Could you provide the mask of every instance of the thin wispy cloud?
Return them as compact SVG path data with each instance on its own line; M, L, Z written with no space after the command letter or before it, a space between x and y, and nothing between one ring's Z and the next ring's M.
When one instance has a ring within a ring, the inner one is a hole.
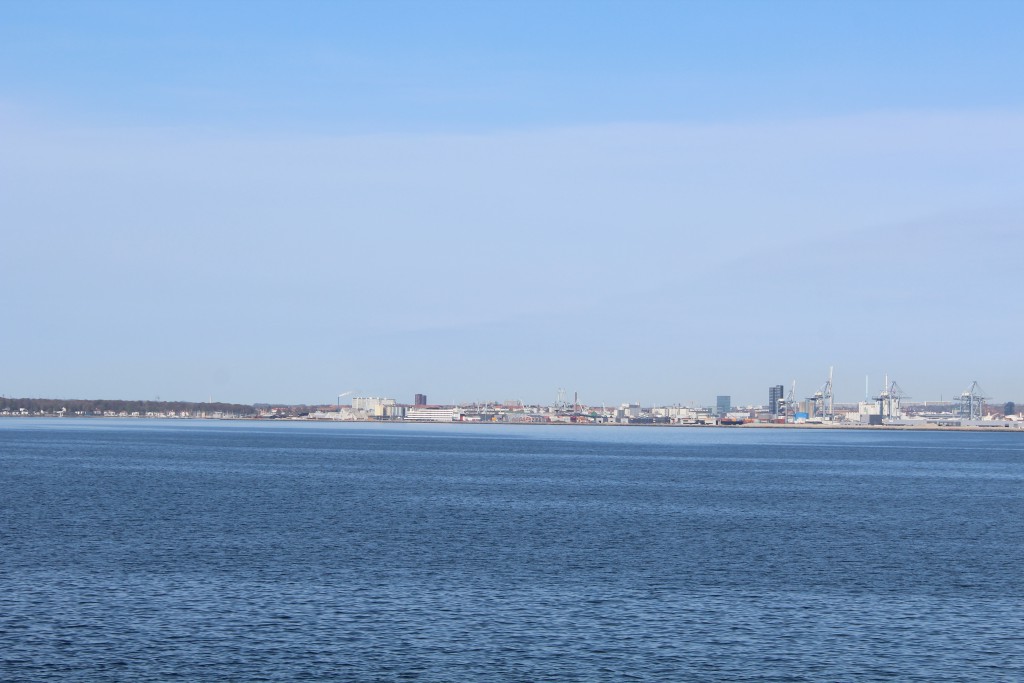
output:
M178 129L56 129L5 117L4 222L31 228L14 231L3 267L15 279L35 279L33 300L14 315L26 325L42 304L74 321L56 340L83 326L90 332L77 343L93 355L124 354L117 342L137 320L171 319L178 323L135 332L137 344L187 348L196 328L234 349L241 376L267 342L286 349L301 329L303 343L316 348L347 347L369 334L375 341L359 353L368 385L384 367L390 377L423 362L415 335L472 333L482 347L502 346L503 327L519 322L545 329L565 318L589 334L572 354L578 375L600 358L628 352L630 340L601 324L629 309L624 325L656 328L650 349L679 356L710 354L717 344L685 334L699 310L701 327L734 338L754 320L772 330L809 304L821 308L791 328L814 339L816 319L850 330L871 329L880 315L890 326L922 281L932 287L949 276L943 301L971 307L972 290L952 286L965 254L996 255L1020 246L1014 224L1023 174L1024 116L1011 111L983 112L902 112L792 121L725 125L619 124L461 135L247 136ZM796 375L801 354L760 354L753 346L740 366L730 357L705 362L720 379L753 371ZM883 364L898 348L852 352L865 336L838 330L821 356L852 356L864 364ZM82 290L140 310L129 317L113 306L87 321L68 314ZM548 352L539 331L508 375L520 381ZM193 350L163 373L184 385ZM840 304L860 298L874 303L868 311ZM770 304L757 314L752 303L767 294ZM671 400L672 385L649 393ZM438 376L451 376L455 368L438 367Z

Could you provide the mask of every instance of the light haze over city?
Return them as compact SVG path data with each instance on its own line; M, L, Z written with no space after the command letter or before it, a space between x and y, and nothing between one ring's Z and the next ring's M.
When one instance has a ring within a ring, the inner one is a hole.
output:
M799 395L811 395L834 365L836 401L856 401L880 389L885 372L916 401L948 399L976 381L996 400L1024 399L1021 355L1024 174L1023 4L1012 2L736 2L644 3L8 2L0 6L0 267L5 277L0 392L7 396L324 403L349 390L408 401L419 391L437 403L494 400L551 401L561 386L585 403L710 404L722 393L736 404L764 403L768 386L796 381Z

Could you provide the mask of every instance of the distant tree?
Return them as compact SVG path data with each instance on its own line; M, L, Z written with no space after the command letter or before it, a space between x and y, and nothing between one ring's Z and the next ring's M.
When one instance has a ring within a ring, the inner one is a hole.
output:
M1016 412L1016 407L1014 401L1008 401L1004 406L1004 415L1014 415Z

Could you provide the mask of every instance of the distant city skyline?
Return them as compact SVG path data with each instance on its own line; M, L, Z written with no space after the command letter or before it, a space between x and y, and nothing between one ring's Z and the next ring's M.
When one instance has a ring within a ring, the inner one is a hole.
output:
M348 391L337 395L335 404L360 407L360 402L385 400L408 406L491 404L518 404L536 406L552 406L564 403L592 406L604 405L609 407L632 404L647 407L661 407L676 406L710 409L721 415L731 410L760 406L772 413L780 400L793 400L798 403L805 403L821 392L824 386L800 387L792 382L788 385L773 385L764 388L766 396L760 400L733 400L732 395L717 394L712 397L685 400L657 401L643 401L627 395L598 401L588 400L577 391L569 393L573 400L567 403L565 389L559 388L545 398L541 392L533 392L539 397L534 400L520 398L500 397L501 391L494 391L489 398L472 398L456 397L438 401L428 401L427 394L417 393L410 397L390 392L364 392ZM975 381L965 384L962 388L934 396L914 396L909 393L905 394L906 404L955 403L960 396L974 393L984 399L987 405L997 406L1018 400L1012 396L993 396L988 394L981 383ZM223 401L212 396L199 400L114 396L99 397L89 396L15 396L0 392L0 398L32 399L104 400L143 402L148 400L199 403L219 403ZM896 381L886 375L887 384L870 385L870 377L866 376L862 395L852 398L842 392L842 385L836 385L840 393L834 397L835 404L854 405L862 402L873 403ZM300 405L321 406L332 405L334 401L315 399L293 402L271 399L251 402L229 402L245 405ZM905 391L900 384L899 389Z
M946 399L977 381L994 400L1016 400L1024 389L1024 366L1017 361L1024 317L1017 276L1024 247L1024 91L1016 85L1024 66L1024 3L988 2L457 3L35 2L0 6L0 269L5 275L0 394L15 396L329 403L356 387L375 396L429 396L432 403L513 399L543 404L562 386L588 403L714 404L716 395L730 395L734 404L764 404L773 385L811 396L835 366L835 401L852 402L878 390L886 373L916 400Z

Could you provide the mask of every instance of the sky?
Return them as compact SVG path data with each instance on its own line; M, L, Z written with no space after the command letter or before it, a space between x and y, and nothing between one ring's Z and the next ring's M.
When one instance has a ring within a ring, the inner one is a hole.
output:
M994 401L1024 400L1020 271L1024 248L1024 45L1024 2L963 2L89 2L0 2L0 271L5 279L0 340L0 394L15 397L105 398L329 404L343 391L410 402L417 392L438 403L497 400L551 403L561 387L587 404L710 405L723 393L736 404L763 403L772 384L809 396L833 373L836 401L857 401L880 390L886 375L916 401L948 399L977 382Z

